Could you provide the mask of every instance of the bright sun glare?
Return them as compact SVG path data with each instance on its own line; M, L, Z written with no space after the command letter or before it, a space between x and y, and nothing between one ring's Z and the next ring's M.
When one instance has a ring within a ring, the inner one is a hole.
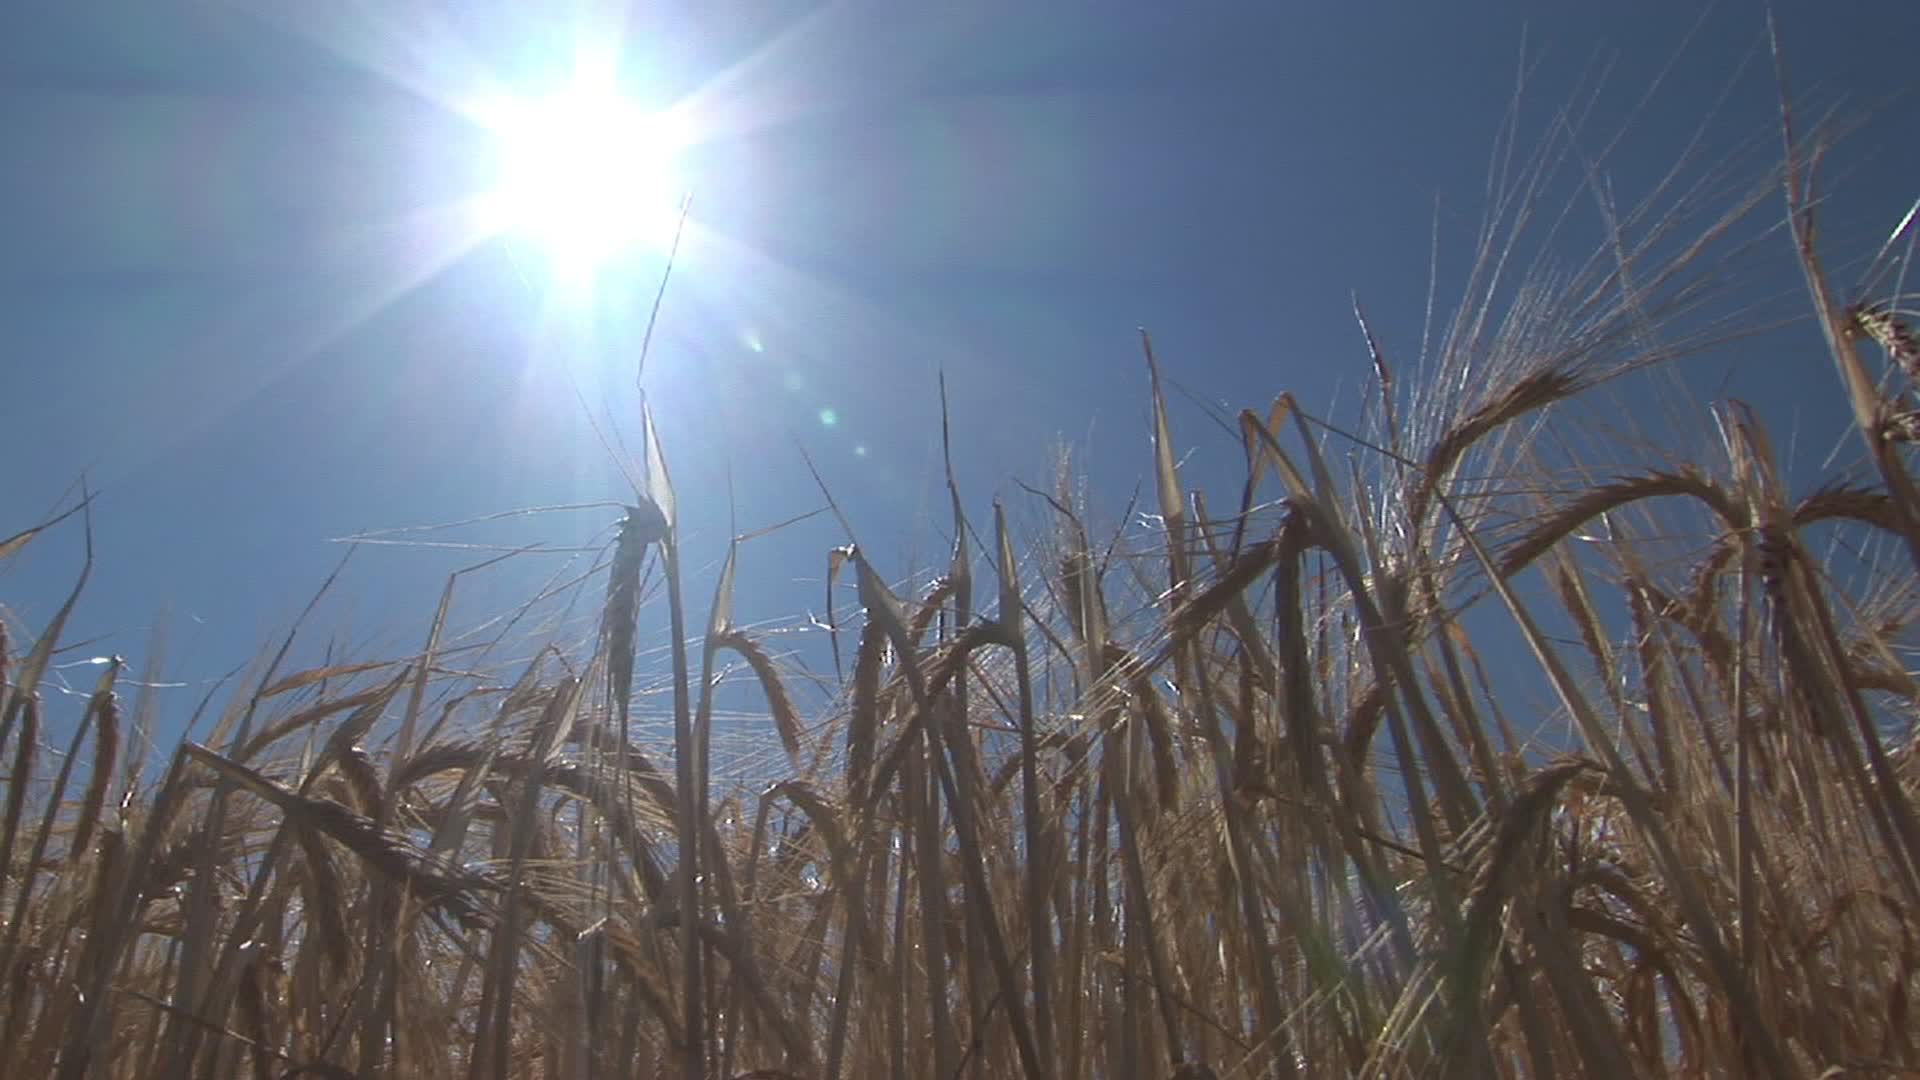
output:
M671 239L680 200L674 162L681 142L665 114L652 113L611 91L576 89L544 100L511 102L492 108L484 119L498 140L498 183L487 199L493 228L515 234L542 249L562 274L586 276L635 246L663 246Z

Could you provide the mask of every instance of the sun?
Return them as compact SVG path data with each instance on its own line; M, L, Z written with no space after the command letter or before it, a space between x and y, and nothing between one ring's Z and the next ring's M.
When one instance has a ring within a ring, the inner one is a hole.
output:
M563 276L587 277L634 248L661 248L671 241L683 196L677 158L685 142L667 113L650 111L610 89L578 86L548 98L497 102L483 112L482 121L494 137L497 156L495 186L484 198L491 228L525 240L544 253Z

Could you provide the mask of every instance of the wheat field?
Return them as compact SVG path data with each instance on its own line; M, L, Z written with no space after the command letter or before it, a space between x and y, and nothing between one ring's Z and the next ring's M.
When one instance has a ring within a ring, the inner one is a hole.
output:
M1511 259L1552 215L1531 194L1574 161L1570 142L1544 139L1495 186L1463 299L1418 364L1388 355L1360 316L1374 399L1345 425L1284 394L1230 418L1245 457L1243 484L1224 507L1185 485L1158 356L1142 334L1153 431L1141 514L1089 506L1070 463L1029 499L1044 527L969 520L950 472L952 559L935 581L890 583L856 545L827 553L842 601L833 632L834 705L812 714L795 705L793 660L732 618L733 552L705 616L682 593L675 496L649 419L647 462L606 563L596 627L582 650L546 649L517 670L474 672L444 655L445 605L418 652L287 671L271 647L217 709L209 733L142 770L111 666L65 747L49 752L40 696L72 602L28 638L0 639L4 820L0 827L0 1071L11 1077L914 1078L1920 1076L1912 982L1920 961L1920 768L1908 735L1920 689L1904 662L1920 612L1920 495L1909 470L1920 356L1902 283L1914 221L1894 222L1879 252L1822 252L1814 169L1829 143L1783 112L1784 160L1766 177L1676 174L1640 206L1614 214L1598 251ZM1758 217L1804 272L1793 318L1818 324L1853 433L1859 467L1799 485L1759 419L1735 400L1689 404L1706 449L1664 452L1602 425L1615 390L1748 329L1719 246ZM751 787L713 763L720 672L758 690L757 737L781 778ZM71 535L71 516L0 542L0 556ZM658 671L635 670L641 633L674 642ZM1868 266L1859 288L1830 281L1822 256Z

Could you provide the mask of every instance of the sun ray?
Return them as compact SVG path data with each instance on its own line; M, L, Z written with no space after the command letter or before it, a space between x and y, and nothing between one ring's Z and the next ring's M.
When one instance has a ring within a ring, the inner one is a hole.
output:
M368 242L384 249L377 263L383 270L371 286L354 296L343 312L315 334L299 352L307 356L322 350L438 275L490 238L480 208L470 200L460 203L429 206L373 230L380 238Z
M511 77L466 40L451 17L397 20L375 13L346 22L287 16L275 20L281 29L362 70L470 122L484 138L479 184L486 186L464 208L476 211L488 238L512 234L521 250L541 254L555 286L579 294L614 259L632 250L663 246L686 184L677 174L677 156L695 134L685 107L648 108L645 85L632 86L637 66L625 17L614 11L579 17L542 56L521 57Z

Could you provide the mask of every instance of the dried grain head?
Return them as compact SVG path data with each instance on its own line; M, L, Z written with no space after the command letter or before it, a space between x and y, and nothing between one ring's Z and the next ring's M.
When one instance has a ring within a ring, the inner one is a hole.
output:
M1859 304L1846 309L1847 328L1853 333L1871 340L1882 349L1890 363L1899 368L1906 377L1912 390L1920 394L1920 337L1892 306L1881 304Z

